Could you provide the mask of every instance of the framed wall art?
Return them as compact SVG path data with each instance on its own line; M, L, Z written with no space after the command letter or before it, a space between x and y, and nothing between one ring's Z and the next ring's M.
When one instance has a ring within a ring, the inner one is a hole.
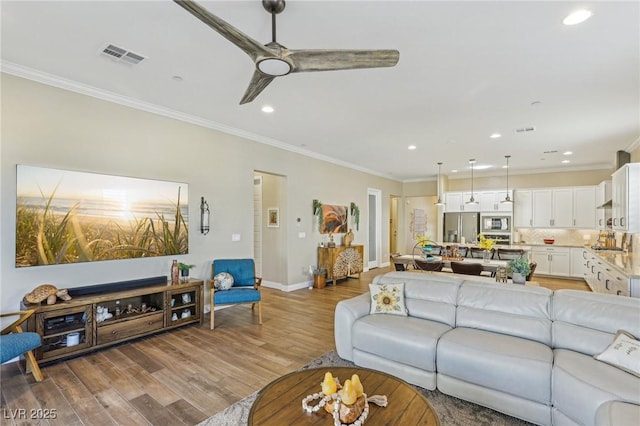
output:
M267 211L267 216L268 220L267 225L269 227L275 228L279 228L279 208L268 208Z
M188 253L188 184L182 183L17 165L16 234L16 267L22 267L184 254Z

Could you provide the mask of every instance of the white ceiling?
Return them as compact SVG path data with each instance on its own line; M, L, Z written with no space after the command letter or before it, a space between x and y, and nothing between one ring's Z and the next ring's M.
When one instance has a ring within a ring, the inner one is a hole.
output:
M277 17L277 40L289 48L399 49L400 62L393 68L291 74L274 80L251 104L238 105L254 70L250 57L171 1L1 1L2 70L126 102L154 105L164 111L171 110L209 125L266 142L403 181L431 179L437 174L437 161L444 162L442 172L452 177L452 168L466 176L470 157L493 168L481 173L504 173L505 155L509 155L512 173L614 168L615 151L637 146L640 135L640 2L508 1L287 1L286 10ZM259 1L202 1L201 5L255 39L265 43L271 40L271 20ZM149 58L136 66L121 65L98 55L109 42ZM562 18L582 6L593 12L593 18L577 26L563 26ZM535 126L536 131L517 135L515 128ZM274 106L275 112L269 115L260 112L265 103ZM494 131L504 135L499 139L488 138ZM566 150L574 151L571 157L561 155ZM567 157L572 163L560 164Z

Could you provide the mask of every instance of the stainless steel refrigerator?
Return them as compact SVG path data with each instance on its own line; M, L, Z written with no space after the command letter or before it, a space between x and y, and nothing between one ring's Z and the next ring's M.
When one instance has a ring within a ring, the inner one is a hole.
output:
M479 231L479 227L480 213L468 213L444 213L444 225L443 242L459 243L463 243L471 244L476 242Z

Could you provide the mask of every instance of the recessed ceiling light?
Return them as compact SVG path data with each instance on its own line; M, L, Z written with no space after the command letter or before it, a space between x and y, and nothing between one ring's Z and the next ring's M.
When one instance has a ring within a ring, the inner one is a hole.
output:
M507 165L503 165L502 168L505 169L509 167Z
M502 135L498 133L494 133L490 135L490 138L495 139L500 138Z
M570 163L570 160L563 160L562 162L563 164Z
M477 170L484 170L492 167L492 165L474 165L474 169Z
M563 155L568 156L573 154L573 152L571 151L565 151L563 154Z
M456 173L459 171L456 169L452 170L451 169L451 173Z
M272 113L274 112L274 108L273 107L269 105L266 105L261 108L262 112L267 113Z
M541 101L534 101L529 105L533 106L537 106L541 104Z
M414 145L409 145L408 148L410 150L415 150L417 147Z
M592 16L592 12L588 10L582 9L574 12L565 17L563 21L563 25L575 25L584 22Z
M173 77L172 75L172 80L173 80L177 82L181 82L183 81L183 77L182 77L178 75L174 75Z

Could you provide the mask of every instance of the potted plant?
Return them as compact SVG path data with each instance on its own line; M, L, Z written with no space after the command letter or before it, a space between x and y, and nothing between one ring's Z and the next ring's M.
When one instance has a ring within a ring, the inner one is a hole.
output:
M525 256L520 256L519 258L513 259L509 262L507 266L507 270L508 274L511 274L513 282L519 284L524 284L526 280L526 276L530 273L530 266L529 261Z
M188 282L189 278L189 270L195 266L196 265L181 263L183 262L179 262L178 265L179 269L181 272L182 282Z

